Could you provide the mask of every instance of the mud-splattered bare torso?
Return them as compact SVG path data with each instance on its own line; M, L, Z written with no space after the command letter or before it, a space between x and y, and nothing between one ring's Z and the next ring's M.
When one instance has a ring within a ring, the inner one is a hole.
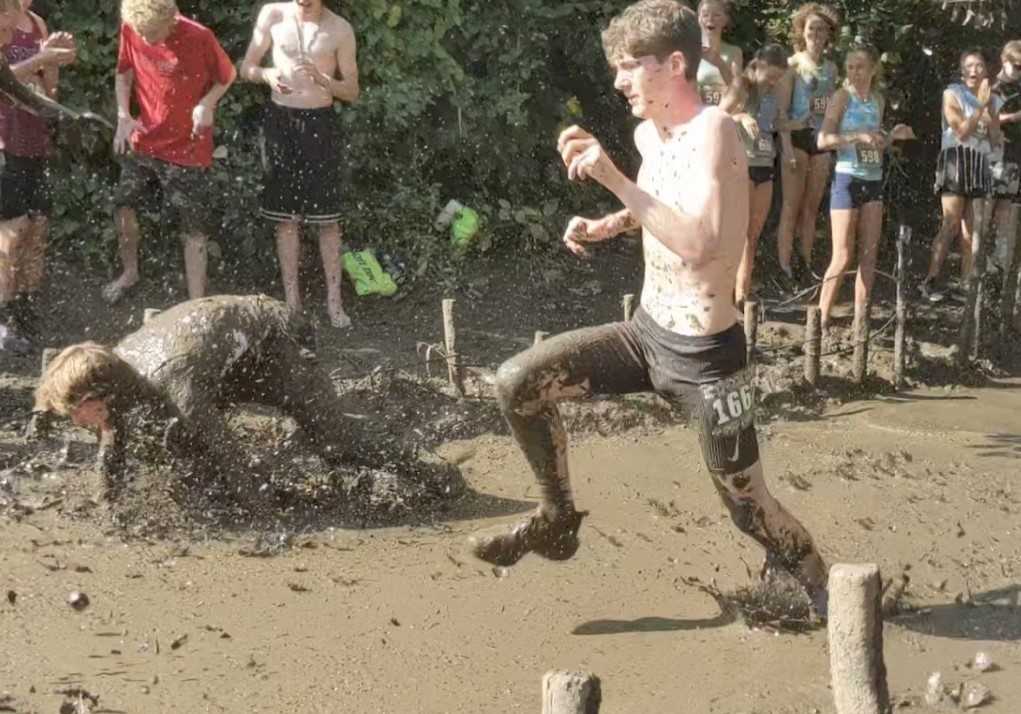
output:
M735 323L735 314L732 299L736 276L747 230L747 193L743 192L744 199L725 206L723 222L723 241L718 252L700 265L692 265L668 248L647 229L643 229L645 275L642 293L642 307L658 323L667 329L685 335L708 335L724 331ZM704 116L706 109L668 140L661 140L649 122L637 130L643 162L638 178L638 185L661 201L692 215L703 201L704 191L710 190L703 179L705 168L697 163L705 158L700 155L705 139ZM746 181L746 176L735 176L731 179Z

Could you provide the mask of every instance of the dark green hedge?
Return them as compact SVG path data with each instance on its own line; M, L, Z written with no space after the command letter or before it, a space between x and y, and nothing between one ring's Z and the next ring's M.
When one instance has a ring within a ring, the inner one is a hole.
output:
M597 188L568 186L553 147L557 130L576 121L596 131L623 166L635 166L630 137L633 124L612 86L599 43L599 31L609 17L628 3L616 1L553 2L538 0L354 0L329 5L352 21L357 33L363 95L357 105L338 110L349 140L346 154L349 212L344 226L351 241L395 249L413 258L413 268L424 270L431 257L446 254L445 244L431 229L432 219L448 198L455 197L481 210L487 219L487 240L513 241L533 251L553 244L568 212L610 207L611 199ZM940 3L932 0L850 0L838 4L848 22L842 44L861 36L883 49L894 114L911 122L920 135L936 140L940 89L952 76L960 48L978 44L996 52L1013 28L979 31L950 22ZM64 127L60 135L60 155L55 164L54 242L58 250L104 261L112 258L114 241L109 198L117 170L109 149L110 137L91 128ZM255 216L259 180L253 113L266 98L267 88L238 82L219 108L217 142L228 147L228 158L216 164L214 189L223 199L223 227L217 242L238 265L273 258L263 244L267 228ZM60 90L68 104L114 114L113 87L118 21L116 3L109 0L66 0L50 14L50 25L77 34L80 62L64 71ZM259 5L181 1L182 11L214 29L228 53L240 62ZM750 51L772 38L786 42L788 16L797 3L751 0L741 5L730 39ZM919 188L929 182L927 167L916 174Z

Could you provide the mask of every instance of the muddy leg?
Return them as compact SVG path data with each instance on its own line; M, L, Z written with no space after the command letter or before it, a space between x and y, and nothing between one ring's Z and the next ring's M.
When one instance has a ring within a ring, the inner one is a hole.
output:
M370 441L355 420L345 415L342 403L328 374L302 355L299 346L286 336L280 336L262 347L257 362L238 366L236 379L232 374L232 396L239 401L252 401L277 408L293 417L320 454L328 463L336 464L343 462L379 467L386 461L386 445Z
M760 461L734 474L713 474L713 481L737 528L751 537L766 549L768 560L777 563L790 572L806 590L820 615L825 615L824 597L827 579L826 566L806 529L767 489Z
M825 616L827 574L825 565L806 529L769 493L764 480L754 421L754 389L748 370L742 369L715 382L695 387L682 396L691 408L693 424L698 430L704 459L715 485L739 530L755 539L766 549L767 559L778 563L792 574L806 590L818 614Z
M497 390L501 409L541 488L542 496L538 512L511 532L490 536L480 535L473 538L474 554L486 561L501 565L511 565L530 550L553 559L569 558L578 548L577 530L584 514L575 510L568 473L567 437L556 402L566 399L588 398L595 394L619 394L651 390L647 366L633 337L631 323L616 323L566 333L539 343L502 364L497 373Z

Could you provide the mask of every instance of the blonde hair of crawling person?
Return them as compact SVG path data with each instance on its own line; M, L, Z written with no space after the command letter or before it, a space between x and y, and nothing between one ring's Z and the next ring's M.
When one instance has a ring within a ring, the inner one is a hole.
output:
M150 31L164 25L174 18L179 12L175 0L122 0L121 7L121 20L143 35Z
M94 342L84 342L66 348L50 361L35 392L35 403L33 411L50 413L74 419L78 409L91 400L106 400L119 394L126 388L138 384L139 377L133 368L108 348Z

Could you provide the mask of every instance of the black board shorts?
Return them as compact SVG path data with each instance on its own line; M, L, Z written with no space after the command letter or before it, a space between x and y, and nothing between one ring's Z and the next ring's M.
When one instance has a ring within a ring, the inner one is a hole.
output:
M276 222L293 221L312 224L335 223L341 218L342 194L340 185L342 144L339 118L331 107L312 109L293 109L270 102L266 105L263 125L264 141L263 161L265 174L260 211L263 217Z

